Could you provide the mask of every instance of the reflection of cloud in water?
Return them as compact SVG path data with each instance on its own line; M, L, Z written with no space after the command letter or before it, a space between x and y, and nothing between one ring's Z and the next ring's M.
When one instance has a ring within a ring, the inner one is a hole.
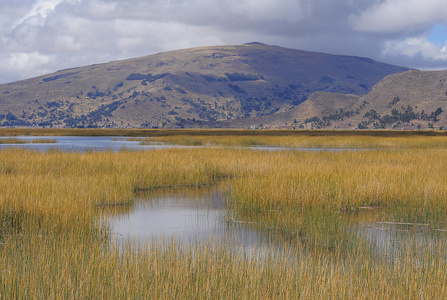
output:
M0 149L5 148L21 148L45 152L54 149L61 151L74 152L99 151L114 151L116 152L122 150L149 150L173 148L197 148L197 146L191 146L173 145L161 143L141 144L140 140L121 137L99 136L52 136L51 139L57 142L53 144L32 144L31 140L48 139L48 136L16 136L15 138L30 142L26 144L0 144ZM324 148L293 148L285 147L263 146L256 146L252 147L235 147L241 149L249 149L259 151L273 151L292 150L308 152L323 152L327 151L331 152L344 151L364 151L369 149ZM5 137L0 137L0 139L11 138L7 136Z
M139 194L139 200L130 208L125 208L122 214L115 214L110 219L110 227L114 237L120 242L136 241L141 244L150 242L174 239L181 241L181 244L190 246L200 243L210 243L216 246L229 245L234 249L243 249L249 252L264 253L277 248L272 237L260 232L255 228L255 224L242 224L231 221L229 214L225 207L226 189L222 186L214 186L212 187L164 189L155 190Z
M422 253L431 253L433 256L439 254L440 249L445 249L445 242L446 232L443 230L429 228L427 224L417 224L390 222L372 222L370 223L365 223L358 228L359 238L364 240L377 255L386 259L394 260L406 255L410 252L414 254L415 259ZM444 255L447 260L447 253Z
M61 151L74 152L99 151L109 151L130 150L149 150L171 148L175 146L163 145L152 145L144 146L140 145L138 141L129 141L124 138L104 136L52 136L51 139L57 142L53 144L4 144L0 145L0 149L5 148L21 148L45 152L54 149ZM26 141L44 139L48 139L48 137L42 136L17 136L16 138ZM0 137L0 139L5 138L9 138L7 137Z

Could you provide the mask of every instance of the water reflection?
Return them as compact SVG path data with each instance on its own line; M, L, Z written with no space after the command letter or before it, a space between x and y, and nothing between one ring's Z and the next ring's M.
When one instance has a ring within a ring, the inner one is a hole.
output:
M366 223L359 227L359 234L361 238L365 240L376 253L380 255L385 255L391 258L398 257L400 254L410 250L417 251L434 251L445 244L446 229L432 228L427 224L417 224L393 222L375 222L373 223Z
M148 150L157 149L172 148L173 146L160 144L148 145L140 145L140 141L133 141L123 137L116 137L102 136L98 137L92 136L50 136L52 137L44 136L17 136L16 138L25 141L30 141L26 144L0 144L0 149L5 148L21 148L45 152L54 149L62 151L73 152L100 151L117 151L126 149L127 150ZM33 141L37 141L40 139L47 139L49 138L56 141L56 143L30 143ZM6 139L12 137L0 137L0 139Z
M256 230L256 224L251 224L234 222L226 209L226 188L220 186L193 188L163 189L141 194L135 204L131 207L124 207L121 212L114 207L112 214L105 212L109 217L109 223L113 238L120 242L127 242L146 243L150 241L158 241L174 239L180 240L183 245L191 246L198 243L212 243L217 246L222 245L230 245L235 248L250 251L254 249L258 252L270 252L277 248L273 236Z
M130 206L110 207L103 208L103 215L108 221L110 227L112 239L118 243L142 245L173 240L179 241L182 247L208 243L216 247L225 247L229 250L251 254L261 257L265 255L274 256L287 254L288 257L307 257L310 253L306 244L299 239L287 238L274 231L267 232L259 230L259 224L235 220L226 207L228 184L223 184L218 186L189 188L161 189L139 194L137 201ZM418 253L439 252L444 243L445 231L430 230L424 226L419 226L386 222L379 222L387 212L383 211L376 212L372 211L353 216L345 216L350 220L345 224L357 233L349 235L355 247L366 246L370 254L378 258L393 261L413 250L417 258Z
M127 137L93 136L17 136L11 137L8 136L4 137L0 137L0 139L14 138L29 142L22 144L0 144L0 149L5 148L21 148L45 152L54 149L61 151L75 152L98 151L109 151L130 150L147 150L171 148L185 148L208 147L206 146L190 146L176 145L161 143L141 143L141 139L131 139ZM285 150L289 151L293 150L297 151L314 152L323 152L327 151L331 152L346 151L364 151L368 149L334 148L311 148L289 147L265 146L250 146L248 147L235 147L241 149L248 149L260 151L280 151ZM36 143L39 139L46 140L51 139L57 143Z

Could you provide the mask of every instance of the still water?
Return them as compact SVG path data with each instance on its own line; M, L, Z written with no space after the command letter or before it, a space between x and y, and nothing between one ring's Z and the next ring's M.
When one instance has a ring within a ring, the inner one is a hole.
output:
M112 240L122 244L144 245L148 243L173 240L178 241L182 247L208 243L217 247L223 246L230 250L251 255L255 252L257 256L283 254L295 256L303 256L306 247L298 241L284 240L273 231L268 232L259 230L258 224L240 221L233 217L226 204L228 196L228 185L220 186L193 188L164 189L156 190L140 195L135 203L130 206L102 208L104 220L108 222ZM406 252L410 248L416 253L425 249L436 251L437 244L445 238L445 231L431 231L419 225L403 225L390 222L352 222L351 229L357 233L351 236L369 244L369 249L379 257L393 260Z
M234 219L226 206L226 201L228 194L228 187L214 186L214 187L167 189L156 190L143 194L139 194L137 199L131 206L109 207L101 208L103 212L103 218L109 223L113 238L120 242L128 242L145 243L149 241L174 239L179 240L186 244L201 243L211 241L217 245L232 245L231 247L248 250L255 249L261 253L270 252L276 252L283 247L274 232L267 233L259 231L257 224L249 223ZM411 242L418 249L435 244L441 239L446 239L446 228L432 232L428 231L422 226L402 226L377 220L377 222L368 222L361 224L352 224L361 239L365 239L377 253L398 253ZM52 149L71 152L100 151L139 150L148 150L178 147L189 147L162 144L140 145L140 141L130 141L124 137L98 137L64 136L49 137L45 136L19 136L13 137L30 142L26 144L0 144L0 148L23 148L46 152ZM298 150L303 151L355 151L355 149L319 148L286 148L261 146L263 147L247 147L257 151ZM40 139L52 139L57 143L34 143Z
M207 146L183 146L157 143L142 145L140 141L130 140L126 137L118 137L102 136L98 137L92 136L14 136L14 138L30 142L23 144L0 144L0 149L5 148L21 148L40 151L44 152L55 149L60 151L75 152L98 151L109 151L130 150L149 150L171 148L184 148L205 147ZM270 151L291 150L317 152L326 151L334 152L343 151L363 151L368 149L325 148L292 148L269 146L252 146L250 147L238 147L241 148L262 151ZM39 139L53 140L57 143L38 143ZM6 139L12 137L0 137L0 139Z
M168 148L173 146L160 144L148 145L140 145L140 141L130 141L123 137L113 137L103 136L99 137L83 136L18 136L14 138L30 142L26 144L0 144L0 149L5 148L22 148L40 151L44 152L49 150L56 149L62 151L75 152L98 151L117 151L126 149L131 150L147 150ZM56 143L36 143L40 139L50 139L56 141ZM0 137L1 139L12 138L10 137Z
M108 222L111 233L112 240L120 243L139 245L155 242L174 240L178 241L181 247L207 243L217 247L222 246L233 251L248 254L256 253L257 256L270 255L287 255L302 256L306 248L298 239L294 242L290 240L286 241L276 235L275 231L261 231L258 224L240 221L234 218L228 208L226 202L229 196L229 184L209 187L166 189L154 190L144 194L140 194L136 202L130 206L102 208L103 218ZM379 257L393 260L406 253L410 249L416 253L425 249L436 251L440 241L445 239L445 231L431 231L422 226L412 224L404 225L398 223L375 221L370 220L363 222L352 222L351 229L357 233L351 236L367 243L369 249Z
M139 195L137 200L131 207L103 208L104 216L110 227L112 239L121 242L132 242L138 244L143 244L148 242L174 239L186 246L201 243L211 243L216 246L230 246L234 249L242 249L249 252L255 249L259 252L269 252L278 248L273 236L261 232L256 228L256 224L245 223L234 219L226 208L227 189L219 186L211 187L167 189L162 189Z

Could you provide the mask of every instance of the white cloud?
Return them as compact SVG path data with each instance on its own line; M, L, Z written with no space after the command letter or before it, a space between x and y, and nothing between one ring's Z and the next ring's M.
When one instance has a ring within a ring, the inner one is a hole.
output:
M411 53L416 53L412 61L418 61L414 67L437 59L443 62L443 52L426 41L418 46L410 44L411 38L420 37L423 32L428 35L433 22L447 23L447 0L218 0L24 0L0 1L0 83L33 76L42 72L151 54L164 51L207 45L234 44L256 41L299 49L340 54L363 56L407 66Z
M366 9L360 14L352 14L348 20L355 30L363 32L374 32L378 33L383 32L387 33L392 32L406 31L418 29L428 26L436 22L447 22L447 1L443 0L385 0Z
M36 52L26 53L20 52L15 53L0 54L0 64L2 67L2 72L0 72L0 80L6 83L8 78L13 77L17 80L40 75L51 72L51 68L45 67L53 58L52 56L44 55Z
M38 54L40 53L14 53L10 54L10 57L8 65L11 68L22 70L27 68L31 68L44 64L48 63L51 59L51 57L49 56Z
M32 7L25 15L20 18L13 24L12 29L13 31L17 27L29 21L32 25L42 25L44 21L50 13L54 11L55 9L63 0L38 0Z
M284 0L279 4L277 0L266 0L262 1L256 0L227 0L222 3L226 6L221 6L222 10L228 9L228 13L236 15L242 15L252 21L263 21L282 20L286 22L296 22L304 17L304 11L300 1L296 0Z
M412 38L408 38L403 40L399 40L389 41L384 44L384 49L383 54L392 56L403 55L412 58L420 56L428 60L438 60L447 61L447 53L446 48L447 44L441 49L435 44L431 42L425 37L416 37Z
M109 18L110 15L114 16L118 3L115 2L109 3L102 1L89 1L87 5L87 10L90 15L95 17L104 19L105 18Z

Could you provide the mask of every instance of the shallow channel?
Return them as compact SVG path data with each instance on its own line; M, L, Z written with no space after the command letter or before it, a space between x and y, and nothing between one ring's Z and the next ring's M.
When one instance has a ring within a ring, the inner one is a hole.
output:
M148 150L172 148L187 148L208 147L206 146L186 146L158 143L143 144L138 140L131 140L127 137L95 136L1 136L0 139L14 138L29 142L22 144L4 144L0 143L0 149L11 148L21 148L45 152L51 150L55 150L71 152L102 151L139 150ZM243 149L248 149L260 151L279 151L283 150L292 151L290 150L313 152L323 152L327 151L331 152L348 151L364 151L369 149L328 148L279 147L273 146L249 146L247 147L236 147ZM56 143L38 143L39 139L44 140L54 140Z
M151 241L176 239L187 245L212 241L215 245L230 245L236 249L255 250L261 253L276 253L283 248L282 242L275 237L275 232L268 233L259 231L256 225L233 219L226 206L227 186L220 186L170 189L161 189L139 194L135 202L129 206L106 207L102 208L104 220L108 220L112 234L112 238L119 242L128 242L145 243ZM366 240L376 253L389 255L393 256L405 249L411 243L415 249L431 248L435 249L440 241L445 241L447 234L446 226L433 230L429 230L422 226L407 225L388 222L388 219L376 218L359 223L355 221L352 225L362 240ZM53 149L71 152L137 150L147 150L171 148L190 148L195 146L180 146L160 144L141 145L139 141L130 141L125 137L41 136L17 136L18 139L29 141L29 144L0 144L0 149L9 148L22 148L45 152ZM294 150L315 152L320 151L356 151L361 149L323 148L286 148L262 146L246 147L258 151ZM52 139L57 143L34 143L39 139Z
M289 243L276 236L274 231L266 232L258 230L257 224L234 220L226 205L226 199L228 195L228 185L189 188L163 189L150 191L139 195L138 199L131 206L109 207L103 208L103 216L108 222L111 233L111 240L121 245L127 244L140 245L175 240L182 247L187 247L209 243L211 246L220 247L239 253L274 256L279 255L306 256L305 248L295 243ZM389 222L370 222L353 222L351 228L357 232L357 237L368 244L373 253L378 257L393 260L406 253L410 247L416 255L420 251L437 251L439 243L445 239L445 231L428 231L418 226L408 225L404 226Z
M0 137L0 139L15 138L25 141L29 141L29 143L23 144L0 144L0 149L9 148L21 148L45 152L53 149L61 151L74 152L99 151L107 151L132 150L150 150L157 149L172 148L172 146L160 144L148 145L140 145L140 141L131 141L124 137L116 137L102 136L98 137L92 136L15 136L13 137ZM55 141L55 143L38 143L38 139L50 139Z
M269 235L256 229L256 224L245 223L233 219L230 212L226 208L226 188L221 185L220 186L188 188L164 189L155 190L141 194L133 205L129 207L111 208L104 208L104 214L110 227L112 239L120 243L132 242L138 244L143 244L147 242L173 240L179 241L181 245L188 247L198 243L210 243L214 246L230 246L235 250L270 252L278 249L278 245L275 241L273 235Z

